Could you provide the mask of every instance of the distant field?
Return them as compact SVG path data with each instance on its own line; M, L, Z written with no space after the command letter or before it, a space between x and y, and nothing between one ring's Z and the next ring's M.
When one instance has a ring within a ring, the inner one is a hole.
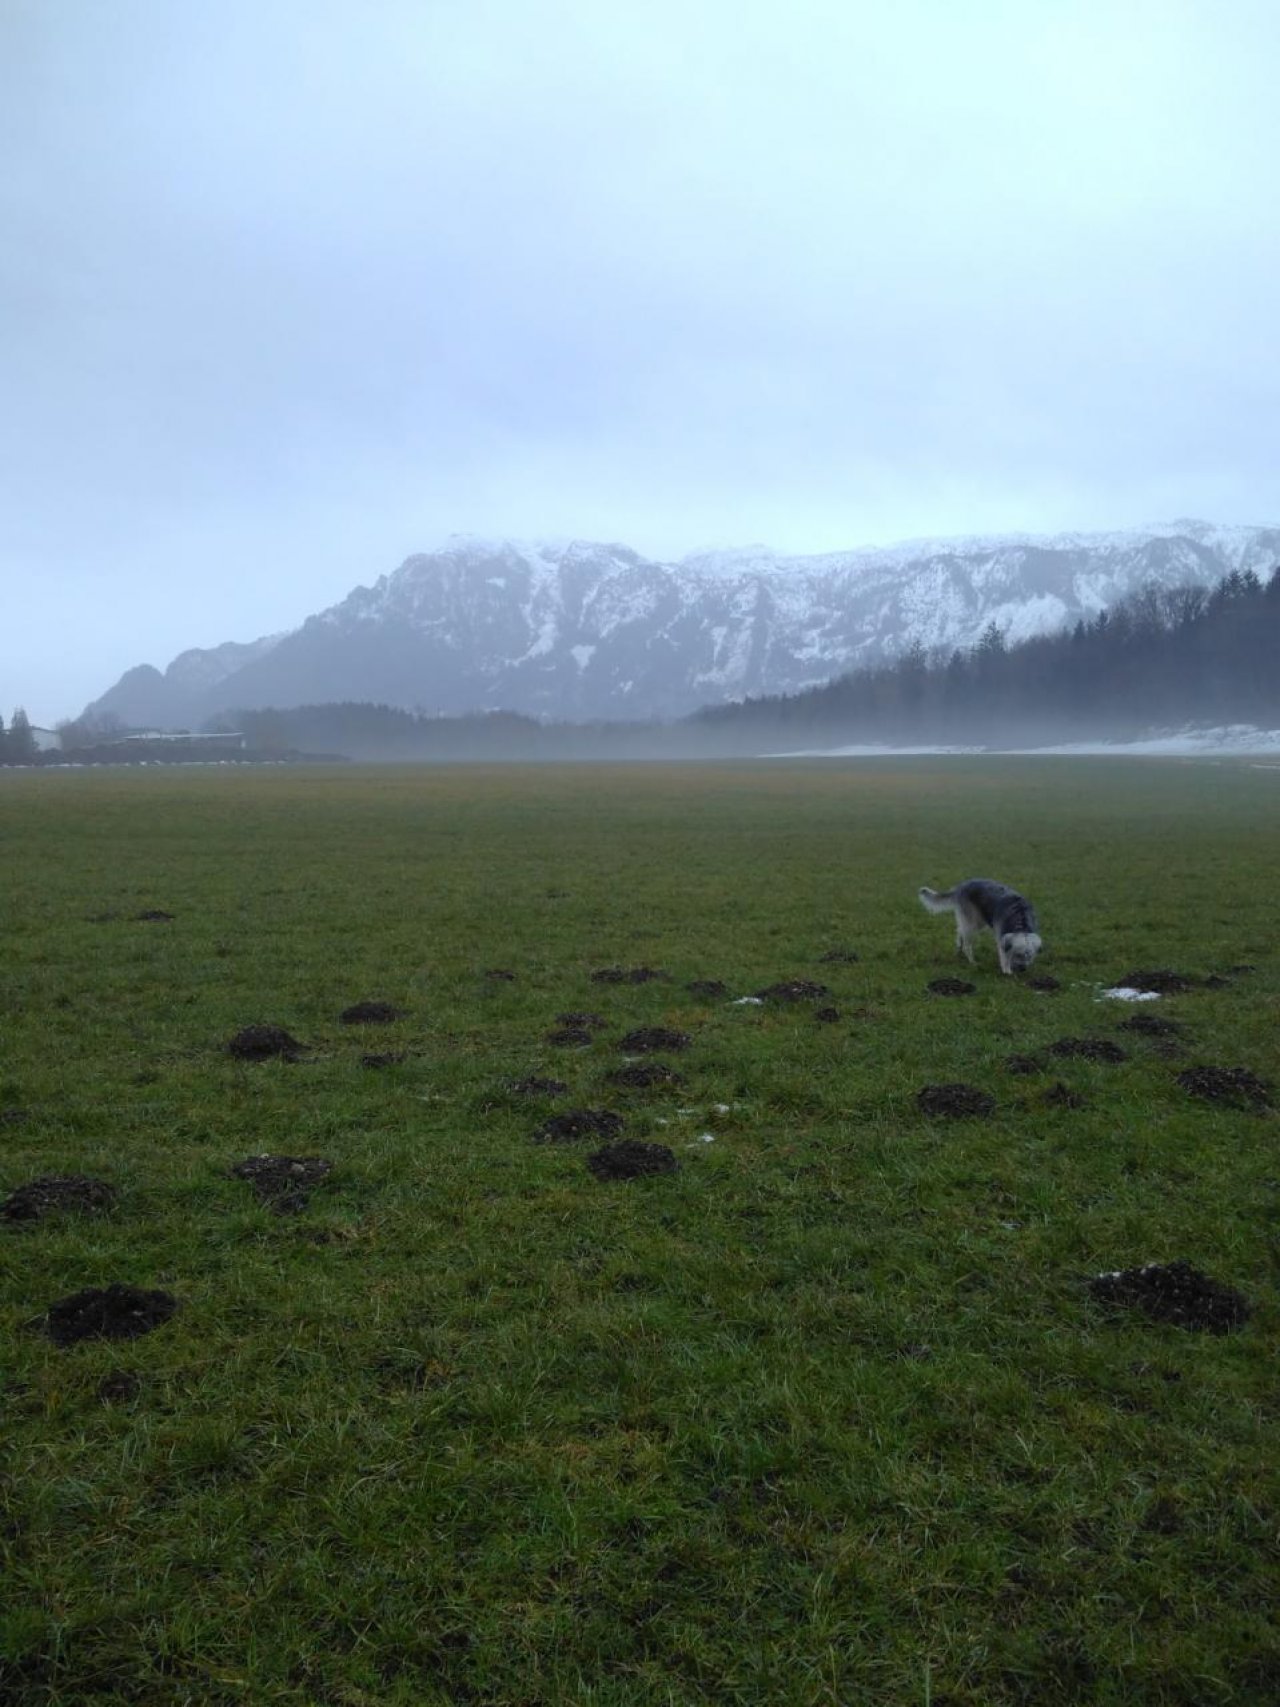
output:
M923 758L693 767L0 774L5 933L0 972L0 1197L41 1175L83 1173L118 1188L110 1213L1 1223L0 1703L635 1704L1207 1704L1280 1702L1276 1341L1278 1127L1275 1115L1191 1100L1175 1075L1198 1064L1277 1072L1279 775L1236 763ZM998 976L989 938L971 975L954 961L949 920L924 915L914 890L982 873L1020 884L1040 906L1053 995ZM1185 1257L1253 1302L1247 1325L1220 1337L1102 1311L1084 1284L1096 1271ZM143 1338L54 1346L38 1323L56 1299L115 1281L174 1294L177 1313ZM533 1143L550 1114L581 1106L618 1112L627 1136L671 1147L677 1173L601 1182L585 1166L597 1142ZM1120 1031L1135 1011L1095 995L1135 967L1221 975L1253 968L1146 1006L1184 1028L1170 1040ZM258 1153L329 1158L334 1169L297 1213L277 1214L228 1168ZM691 1047L659 1056L687 1082L644 1090L608 1084L622 1033L640 1025L683 1029ZM921 1086L955 1080L992 1094L992 1118L929 1120L915 1106ZM308 1048L301 1061L236 1062L225 1043L254 1022L283 1026ZM735 998L798 977L830 986L821 1001L745 1006L685 989L714 978ZM1089 1036L1122 1044L1120 1063L1043 1054L1054 1040ZM589 1047L550 1044L559 1013L600 1015ZM376 998L406 1011L387 1025L342 1025L343 1008ZM529 1074L567 1081L567 1096L531 1099L510 1088ZM961 1000L926 995L928 981L960 973L978 987ZM592 982L611 965L669 974L638 986ZM1041 1055L1042 1071L1009 1073L1010 1053ZM1084 1106L1045 1101L1061 1082Z

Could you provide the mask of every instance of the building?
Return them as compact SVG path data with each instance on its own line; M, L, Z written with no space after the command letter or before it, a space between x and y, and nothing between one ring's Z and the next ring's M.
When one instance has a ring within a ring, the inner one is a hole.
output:
M112 739L108 744L114 747L128 748L171 746L188 748L212 754L244 751L247 742L242 732L197 733L184 731L154 731L130 734Z

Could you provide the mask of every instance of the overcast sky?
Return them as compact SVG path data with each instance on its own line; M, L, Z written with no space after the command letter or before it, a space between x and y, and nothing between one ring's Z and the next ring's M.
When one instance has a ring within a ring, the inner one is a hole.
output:
M1262 0L508 0L0 0L0 713L22 702L37 723L76 713L130 665L289 627L453 532L615 539L660 556L751 541L806 552L940 533L1124 526L1189 514L1229 522L1278 522L1280 6Z

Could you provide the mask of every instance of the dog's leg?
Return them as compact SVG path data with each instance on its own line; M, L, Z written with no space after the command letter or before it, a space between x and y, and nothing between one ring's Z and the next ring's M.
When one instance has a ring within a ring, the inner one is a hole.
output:
M984 928L984 922L962 898L956 908L957 932L957 952L963 954L971 965L975 964L974 941Z

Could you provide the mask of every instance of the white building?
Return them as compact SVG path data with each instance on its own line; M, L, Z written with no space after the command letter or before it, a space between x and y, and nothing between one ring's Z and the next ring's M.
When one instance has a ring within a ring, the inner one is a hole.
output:
M186 731L151 731L136 733L111 739L109 745L125 747L144 745L173 744L213 751L242 751L247 743L243 732L202 733Z

